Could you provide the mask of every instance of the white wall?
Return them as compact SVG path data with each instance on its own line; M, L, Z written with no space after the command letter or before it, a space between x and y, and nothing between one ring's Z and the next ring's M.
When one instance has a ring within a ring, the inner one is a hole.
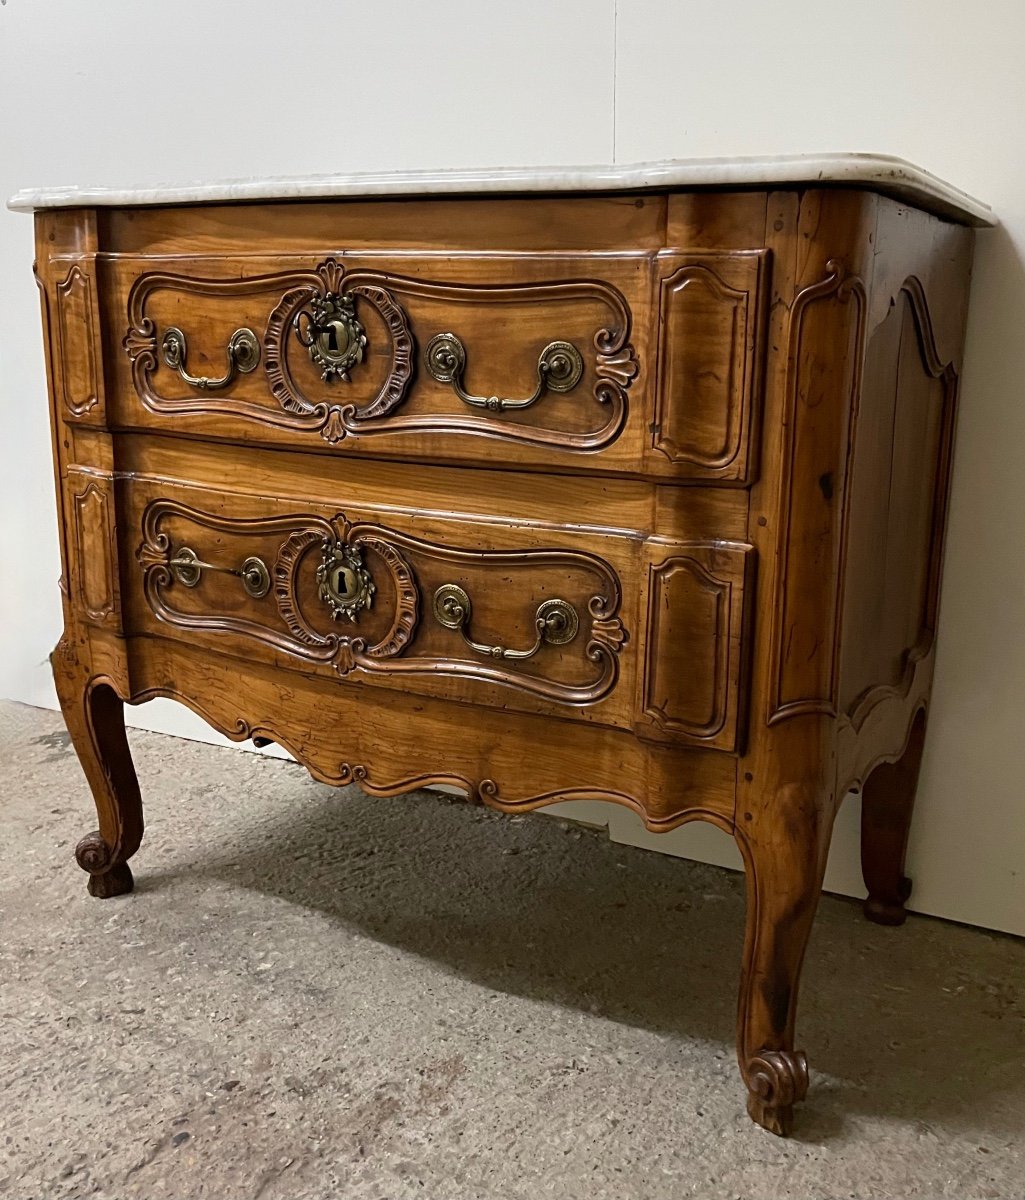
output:
M1021 765L1025 736L1025 639L1022 635L1025 514L1025 68L1025 10L1019 0L867 0L841 5L812 0L519 0L515 3L421 0L294 5L272 0L84 3L80 0L0 0L0 71L5 117L0 144L0 197L22 186L73 183L124 185L242 175L380 168L604 162L687 156L855 150L902 155L992 203L1004 225L980 235L964 375L934 701L910 856L918 910L1025 934L1025 819ZM31 274L31 220L0 213L0 384L5 422L0 451L0 694L43 706L55 703L45 658L59 633L58 562L38 306ZM609 810L613 837L735 863L726 837L704 826L650 839L629 813ZM858 895L856 800L841 813L827 884ZM197 719L168 703L133 711L137 723L191 736L209 736Z

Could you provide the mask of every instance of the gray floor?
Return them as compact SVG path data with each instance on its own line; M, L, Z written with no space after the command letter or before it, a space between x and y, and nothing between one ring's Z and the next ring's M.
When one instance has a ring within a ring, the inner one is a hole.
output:
M134 896L95 902L71 856L76 839L95 825L84 782L57 715L10 704L0 706L0 808L3 818L0 966L0 1195L16 1200L64 1197L406 1199L743 1197L1025 1197L1025 943L920 917L893 931L867 924L854 903L825 898L805 969L800 1040L810 1054L814 1079L794 1140L780 1141L750 1125L731 1044L744 902L739 876L610 843L603 836L538 816L509 819L428 793L382 801L324 787L291 764L149 734L132 735L149 815Z

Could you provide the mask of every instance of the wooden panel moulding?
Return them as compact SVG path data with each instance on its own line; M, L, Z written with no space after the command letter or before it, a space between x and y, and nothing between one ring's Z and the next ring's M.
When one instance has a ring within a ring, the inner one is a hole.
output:
M757 420L760 404L769 257L768 250L659 255L658 362L651 446L673 464L683 467L687 475L712 480L749 482L755 465Z
M98 331L94 316L95 300L91 275L86 273L78 263L70 267L65 278L56 285L59 339L60 389L65 419L76 420L85 418L100 405L101 400L98 349ZM102 409L96 416L102 421Z
M68 475L74 528L69 569L72 582L72 595L79 610L88 620L104 624L118 624L119 605L115 543L115 520L113 498L113 476L97 473L73 472Z
M746 661L743 639L747 599L753 580L755 556L752 546L720 543L713 545L677 545L649 544L646 548L647 572L647 617L641 710L651 727L638 727L643 736L667 736L731 752L742 746L745 707L744 689Z

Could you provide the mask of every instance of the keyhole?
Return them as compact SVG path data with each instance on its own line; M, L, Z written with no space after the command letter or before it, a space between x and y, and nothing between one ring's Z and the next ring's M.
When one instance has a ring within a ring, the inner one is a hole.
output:
M350 340L348 328L342 322L336 321L330 321L324 330L320 338L321 348L326 355L337 358L344 357L349 348Z
M332 587L336 595L340 600L345 601L352 599L356 593L356 578L355 573L351 568L344 566L336 566L332 581Z

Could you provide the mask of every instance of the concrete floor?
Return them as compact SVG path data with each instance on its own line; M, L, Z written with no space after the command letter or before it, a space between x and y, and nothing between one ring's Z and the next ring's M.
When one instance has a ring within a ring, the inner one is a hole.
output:
M812 1060L812 1087L792 1141L778 1140L753 1126L745 1115L732 1038L744 901L740 876L610 843L601 835L538 816L506 818L429 793L381 801L315 784L294 764L150 734L132 735L149 818L133 896L102 902L89 898L71 850L94 822L86 786L57 715L7 703L0 707L0 811L3 817L0 966L0 1195L14 1200L89 1197L433 1200L735 1198L1025 1197L1025 942L918 917L898 931L869 925L854 902L824 899L805 970L799 1039Z

